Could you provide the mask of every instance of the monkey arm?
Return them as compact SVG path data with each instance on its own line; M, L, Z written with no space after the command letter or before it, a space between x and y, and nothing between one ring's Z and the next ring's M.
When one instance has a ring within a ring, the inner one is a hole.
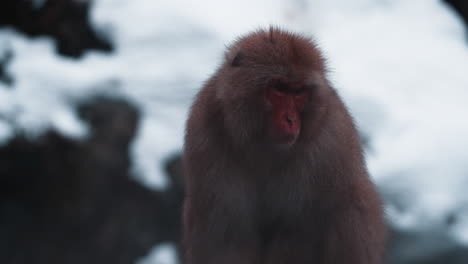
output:
M258 264L260 257L260 248L259 236L254 223L255 217L255 210L253 202L254 196L253 187L245 183L239 171L230 164L230 162L219 159L218 162L224 163L225 170L219 170L215 164L201 166L197 163L191 163L192 168L186 176L191 188L186 194L184 209L184 245L187 264ZM199 155L201 151L193 152ZM193 157L188 154L187 159Z
M252 216L248 214L252 210L245 208L239 208L240 201L236 201L213 196L209 198L206 193L207 200L201 201L195 201L188 197L185 202L184 214L185 228L184 233L185 255L187 260L191 260L186 264L239 264L237 263L254 264L259 263L259 240L252 221ZM228 192L223 194L229 196Z
M383 221L378 214L373 213L377 204L372 201L366 201L366 203L352 205L339 214L331 224L329 234L326 239L323 264L337 264L341 263L356 264L381 264L384 248L385 227ZM368 207L374 207L371 211Z

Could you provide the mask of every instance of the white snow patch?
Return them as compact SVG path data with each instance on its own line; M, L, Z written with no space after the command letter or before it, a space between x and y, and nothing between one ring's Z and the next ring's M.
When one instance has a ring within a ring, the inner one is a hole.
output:
M163 244L158 246L151 250L151 253L147 256L137 261L136 264L177 264L177 255L176 250L174 246L169 244Z
M82 139L86 138L89 134L89 127L83 121L79 120L74 112L71 112L69 108L63 109L57 109L52 115L51 120L52 124L51 127L60 132L64 135L70 138L78 139Z
M13 129L9 124L3 121L0 121L0 146L6 143L14 136Z

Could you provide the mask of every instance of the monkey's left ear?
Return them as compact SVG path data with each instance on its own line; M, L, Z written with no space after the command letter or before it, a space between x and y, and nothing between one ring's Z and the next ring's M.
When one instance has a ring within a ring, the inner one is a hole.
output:
M233 67L237 67L241 66L241 64L243 57L243 53L240 51L239 50L231 60L231 66Z

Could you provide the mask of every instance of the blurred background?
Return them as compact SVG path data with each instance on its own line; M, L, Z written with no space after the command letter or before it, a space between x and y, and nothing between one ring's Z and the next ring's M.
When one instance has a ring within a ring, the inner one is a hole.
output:
M239 0L235 1L203 0L196 1L112 0L2 0L0 4L0 264L97 263L180 264L178 245L183 186L180 161L185 121L189 106L196 92L220 63L225 46L238 36L267 25L277 25L315 38L328 60L329 78L347 103L357 122L364 142L369 170L384 200L390 233L387 264L468 264L468 69L468 0Z

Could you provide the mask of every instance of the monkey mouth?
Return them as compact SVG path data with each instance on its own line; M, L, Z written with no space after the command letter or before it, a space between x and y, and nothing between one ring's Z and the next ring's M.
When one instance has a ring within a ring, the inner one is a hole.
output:
M291 133L285 133L281 138L280 140L286 142L292 142L296 140L297 136L297 134Z
M277 133L274 138L274 140L278 145L285 146L289 146L293 144L294 144L297 139L298 135L298 133L286 132L280 132L282 133Z

